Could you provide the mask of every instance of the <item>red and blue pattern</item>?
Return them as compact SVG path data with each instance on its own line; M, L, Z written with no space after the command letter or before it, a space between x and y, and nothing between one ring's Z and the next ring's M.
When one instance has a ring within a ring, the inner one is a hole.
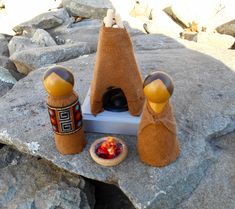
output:
M61 134L61 135L66 134L70 134L75 132L81 129L82 125L82 117L81 106L78 99L74 103L66 107L60 108L52 107L48 105L48 110L52 126L54 133Z

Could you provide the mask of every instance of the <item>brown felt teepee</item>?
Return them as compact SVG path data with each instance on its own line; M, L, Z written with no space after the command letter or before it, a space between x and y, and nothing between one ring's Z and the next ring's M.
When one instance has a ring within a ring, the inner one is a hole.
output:
M104 24L101 28L99 38L98 48L96 57L96 61L94 69L93 79L91 83L91 91L90 100L91 112L95 115L103 111L103 97L107 90L111 88L120 88L123 92L126 98L130 114L135 115L141 115L144 99L141 77L135 58L131 41L128 33L125 28L119 28L105 27Z

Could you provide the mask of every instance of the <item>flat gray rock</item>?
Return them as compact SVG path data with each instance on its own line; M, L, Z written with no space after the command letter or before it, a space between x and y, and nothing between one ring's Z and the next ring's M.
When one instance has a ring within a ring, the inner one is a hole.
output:
M163 70L171 75L175 83L175 89L172 101L177 122L178 136L181 146L181 155L175 163L161 169L148 166L140 162L136 149L136 137L121 136L126 142L129 148L129 154L125 161L116 167L107 168L97 165L91 158L88 151L92 141L104 135L87 133L86 137L88 144L82 153L76 155L62 156L56 151L53 139L53 135L48 115L46 104L47 95L43 88L41 80L46 68L40 69L31 73L25 78L19 81L8 94L1 99L0 106L0 142L14 146L21 151L44 158L56 165L69 171L96 180L117 185L126 195L136 208L161 209L174 208L183 201L190 197L201 181L206 175L207 170L217 162L218 158L216 152L208 141L216 136L220 136L235 130L235 85L234 65L230 68L221 62L207 55L185 48L179 48L145 51L147 50L137 51L137 58L143 77L156 70ZM86 55L60 64L69 67L73 71L76 83L75 88L79 95L81 102L83 102L91 81L95 55ZM204 53L212 53L206 49Z
M183 48L184 46L173 39L163 35L159 34L158 35L152 34L142 34L144 35L140 35L133 37L132 38L133 45L135 50L142 50L140 51L147 50L145 51L153 50L164 49L168 49Z
M4 34L0 33L0 39L5 39L9 42L11 40L12 36L8 34Z
M14 63L16 66L18 71L23 74L27 74L32 71L43 66L69 60L80 56L85 54L89 54L93 52L94 52L92 48L89 43L83 42L79 42L74 44L59 45L48 47L40 47L42 48L24 50L19 52L14 53L10 58Z
M31 38L24 36L14 36L10 41L8 45L10 55L12 55L16 52L19 52L24 50L42 47L53 46L57 45L53 38L52 38L48 32L42 29L37 29Z
M68 25L63 25L50 30L49 31L52 37L56 40L57 44L61 44L81 42L89 42L89 43L92 47L92 49L96 51L97 46L98 42L98 37L101 25L102 25L102 21L98 19L84 19L82 21ZM143 35L144 33L139 31L139 30L131 28L126 22L125 25L130 35L132 37L140 35ZM146 41L142 39L138 42L144 41Z
M0 97L1 97L7 93L9 90L10 92L10 90L13 86L13 84L12 83L8 83L1 80L0 81Z
M0 37L0 56L9 56L8 44L8 40L4 37L5 38L1 37L3 38Z
M235 132L231 133L222 137L212 139L210 142L215 150L216 150L218 161L217 163L211 166L206 175L192 195L189 199L185 201L176 208L179 209L202 209L200 208L207 209L235 209L235 197L234 199L235 185L234 181L235 165Z
M6 69L0 66L0 80L4 82L9 83L14 85L17 81L16 80L11 74L8 69Z
M70 18L66 10L62 8L55 11L52 11L41 14L37 16L31 20L28 21L20 24L14 27L13 30L17 33L15 34L21 35L25 30L28 34L29 33L37 29L37 28L44 29L50 29L58 26L70 21Z
M108 8L112 8L112 5L110 1L106 0L62 0L62 4L64 8L66 8L71 15L75 16L79 16L87 18L92 18L97 19L95 18L103 19L105 16Z
M18 72L15 65L8 57L4 56L0 56L0 70L1 68L2 67L8 70L16 80L19 80L24 77L24 75Z
M32 38L32 41L40 45L41 46L53 46L57 45L55 41L48 32L42 29L37 29Z
M31 49L40 47L40 45L32 40L32 39L29 38L24 36L14 36L9 43L8 46L10 54L11 55L12 55L16 52L19 52L27 49Z
M9 209L29 209L33 208L38 209L64 208L69 209L90 209L94 208L94 190L89 183L88 183L81 177L63 171L50 164L44 160L42 160L22 154L6 146L0 149L0 208Z
M1 97L7 93L13 86L16 82L16 80L11 74L8 69L6 69L0 66L0 97Z
M82 20L81 22L75 23L69 25L63 25L50 30L49 31L52 37L56 40L57 44L68 44L80 42L89 42L89 43L94 51L96 51L98 41L98 37L99 31L101 25L101 21L99 20L91 20L87 19L89 20Z
M0 67L3 67L7 69L16 69L15 65L14 64L8 57L4 56L0 56Z

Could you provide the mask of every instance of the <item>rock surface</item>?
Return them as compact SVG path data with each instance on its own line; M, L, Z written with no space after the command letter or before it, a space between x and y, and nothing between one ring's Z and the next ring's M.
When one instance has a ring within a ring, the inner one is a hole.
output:
M0 97L6 94L13 86L16 82L16 80L11 74L8 69L6 69L0 66Z
M18 72L15 65L14 64L9 58L4 56L0 56L0 68L2 67L8 70L15 79L18 80L24 77L24 75Z
M11 55L12 55L16 52L19 52L27 49L31 49L36 48L41 46L31 40L30 38L22 36L14 36L9 43L8 46L10 54Z
M235 209L235 200L234 196L235 186L234 182L235 174L234 176L235 170L235 140L234 142L235 135L235 131L233 133L217 138L211 140L212 146L216 150L217 154L218 162L210 167L205 177L200 183L198 187L189 199L178 206L177 209L213 209L211 208L218 209Z
M143 34L145 35L140 35L132 37L132 39L133 45L135 50L142 50L142 51L146 50L148 51L162 49L170 49L183 48L184 46L173 39L164 35L158 34L159 35L151 34L147 34L149 35Z
M55 11L52 11L41 14L30 20L26 22L20 24L14 27L13 30L19 35L23 34L24 30L26 33L30 33L35 30L39 28L42 29L50 29L58 26L64 24L62 23L66 23L70 22L70 18L66 10L62 8Z
M23 50L37 48L42 47L53 46L57 45L53 38L51 36L48 32L42 29L37 29L31 38L23 36L14 36L9 43L8 46L10 54L11 55L12 55L16 52L19 52Z
M171 19L166 13L161 10L157 9L156 9L152 11L152 18L146 22L145 23L144 27L147 32L147 33L154 34L164 34L176 37L178 37L179 34L182 30L182 28Z
M140 162L136 150L136 137L122 136L128 145L129 151L127 159L120 165L110 168L105 168L94 163L89 155L89 147L95 139L104 135L98 134L86 133L88 143L84 151L80 154L68 156L62 156L56 151L46 106L46 94L42 85L41 79L46 68L42 68L29 74L26 78L19 81L10 92L1 99L0 108L0 142L11 145L24 152L47 159L56 165L71 172L96 180L117 185L131 201L136 208L161 209L174 208L192 195L193 192L205 177L208 169L217 164L218 156L209 141L216 136L220 136L235 130L235 103L233 99L235 86L235 65L232 58L234 56L233 51L228 52L226 59L221 58L230 68L221 62L205 54L213 54L215 50L205 49L204 54L197 52L197 47L189 42L192 50L181 46L171 48L167 47L158 49L154 48L147 50L143 47L136 50L137 60L143 76L156 70L164 70L172 76L175 83L175 90L172 100L178 128L178 135L181 146L181 156L175 163L160 169L147 166ZM76 83L75 87L80 97L80 101L83 101L88 90L92 77L95 55L90 55L77 58L60 64L69 67L73 71Z
M0 97L6 94L13 86L13 84L5 82L1 80L0 81Z
M68 173L55 167L44 160L39 159L22 154L6 146L0 149L0 208L9 209L28 209L32 208L39 209L63 208L70 209L90 209L94 208L94 199L93 188L81 177L74 175ZM90 194L88 193L88 186Z
M99 20L81 20L83 21L76 23L68 25L70 26L64 25L63 25L54 29L49 30L50 33L53 37L56 40L57 44L68 44L80 42L89 42L90 45L93 50L96 51L98 41L98 37L99 31L101 25L101 21Z
M222 34L225 34L230 35L235 37L235 19L231 21L223 24L223 25L217 27L216 30L218 32Z
M78 57L85 54L89 54L93 52L89 44L90 43L80 42L79 43L73 44L61 45L57 46L47 47L37 48L37 50L33 49L26 50L18 52L13 54L10 58L14 63L16 65L17 69L19 72L27 75L30 72L40 67L68 60L74 58Z
M4 37L0 37L0 56L9 56L8 43L7 39Z
M35 0L21 0L17 1L13 0L5 0L6 4L5 9L0 11L0 25L1 25L0 29L0 33L4 33L8 34L15 35L14 31L11 29L18 25L31 19L41 14L57 8L58 8L59 5L61 0L39 0L41 1Z
M2 67L0 67L0 80L7 83L15 84L17 82L16 80L11 74L8 69L6 69Z
M175 1L170 1L169 5L163 10L180 25L184 28L188 28L194 21L198 24L200 32L202 28L202 27L206 27L208 31L212 32L216 29L215 28L222 24L232 20L235 18L233 9L234 7L234 3L230 1L223 0L217 1L219 0L211 0L209 4L205 4L204 0L193 1L195 0L173 0Z
M198 32L200 33L192 32L182 32L182 38L188 40L203 44L209 46L219 49L230 49L234 43L235 42L235 38L234 38L231 36L227 35L223 35L216 33Z
M70 14L74 16L78 16L88 18L94 18L94 19L98 18L103 19L105 16L108 8L112 8L112 5L109 0L62 0L62 5L67 9Z
M53 38L52 38L48 32L42 29L37 29L32 38L32 41L36 43L41 46L53 46L57 45Z
M12 69L16 70L16 68L14 64L8 57L4 56L0 56L0 66L7 69Z

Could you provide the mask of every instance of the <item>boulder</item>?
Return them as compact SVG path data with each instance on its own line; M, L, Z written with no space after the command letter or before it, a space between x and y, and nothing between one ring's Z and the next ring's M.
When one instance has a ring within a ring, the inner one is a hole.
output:
M24 50L28 49L32 49L40 47L40 45L32 40L32 39L22 36L14 36L9 43L8 46L10 54L11 55L12 55L16 52L24 51Z
M13 84L12 83L8 83L3 81L0 79L0 97L1 97L7 93L13 86Z
M32 71L43 66L60 62L75 58L85 54L89 54L94 52L91 48L89 43L83 42L79 42L74 44L60 45L48 47L43 47L35 49L30 49L17 52L12 55L11 55L10 59L13 61L16 66L18 71L23 74L27 74Z
M57 44L64 44L80 42L88 42L94 51L96 51L98 40L99 31L102 24L102 21L98 19L85 19L81 21L76 23L70 24L69 26L63 25L53 29L49 30L49 32L54 39L56 40ZM139 31L139 30L131 28L128 23L125 22L124 24L126 28L130 35L131 36L141 35L145 33Z
M230 49L235 49L235 41L234 43L231 47Z
M7 39L4 37L0 37L0 56L9 56L8 43Z
M140 35L132 37L132 40L135 51L147 51L163 49L170 49L183 48L184 46L173 39L169 37L159 34L158 35L152 34L147 34L149 35L144 34L142 35Z
M163 11L158 8L157 9L153 9L151 13L152 19L145 22L144 27L147 33L154 34L163 34L175 37L178 37L179 33L182 31L182 27L181 27L177 24Z
M17 70L15 65L14 64L9 58L4 56L0 56L0 67L2 67L8 70L16 80L18 80L24 77L24 75L20 74Z
M165 13L174 20L177 24L183 28L188 28L190 27L190 23L192 20L191 18L181 17L182 14L180 14L184 12L179 12L179 15L178 12L174 11L175 10L171 7L173 6L168 6L170 7L166 7L164 10Z
M16 68L14 64L8 57L4 56L0 56L0 67L4 67L3 68L16 70Z
M235 208L235 200L234 196L235 188L234 177L235 170L234 166L235 162L235 145L234 140L235 136L235 132L221 137L214 137L210 142L217 153L218 162L210 167L205 177L200 183L197 188L189 199L183 202L183 203L176 207L176 209L193 209L197 208L210 209L214 208L215 209L231 209Z
M22 154L6 146L0 150L0 208L9 208L13 209L20 208L24 209L33 208L41 208L46 209L57 208L76 209L74 208L85 209L94 209L94 190L92 186L81 177L69 173L59 169L45 161Z
M36 43L41 46L53 46L57 45L53 38L51 36L48 32L42 29L37 29L32 38L32 41Z
M6 69L2 67L0 67L0 80L4 82L9 83L14 85L17 81L16 80L11 74L8 69Z
M6 34L0 33L0 39L5 39L9 42L13 36L12 36L8 34Z
M217 1L219 0L210 0L210 4L206 4L203 0L196 1L190 0L175 0L170 3L165 9L164 7L164 11L183 28L189 28L193 22L197 23L199 27L199 31L201 31L202 27L208 28L207 29L207 31L213 32L217 26L218 26L235 18L233 10L234 6L233 2L232 2L224 0Z
M48 10L53 10L58 7L61 0L39 0L41 1L35 0L21 0L17 1L13 0L6 0L5 9L1 12L0 17L1 15L0 22L0 26L1 24L0 31L2 33L7 33L5 34L15 35L14 31L11 29L18 25L22 23L30 20L38 15L50 11Z
M219 49L230 49L234 43L235 42L235 38L231 37L233 36L226 35L222 35L217 33L203 32L196 33L194 32L189 32L185 31L187 32L182 32L181 36L183 37L181 38L191 41L195 41L195 42Z
M50 29L58 26L64 24L62 23L66 23L70 22L70 18L66 10L62 8L57 10L48 12L41 14L26 22L20 24L14 27L13 30L14 30L16 34L20 35L24 33L23 32L31 34L32 32L36 32L34 31L39 28L42 29Z
M217 27L216 30L218 33L230 35L234 37L235 37L235 19L229 22L225 23L224 24Z
M86 19L76 23L74 23L69 26L63 25L54 29L49 30L49 32L53 37L57 43L58 44L70 44L80 42L88 42L93 50L96 51L97 46L98 42L98 38L99 30L101 25L101 21L99 20L86 20Z
M107 9L112 8L112 5L109 0L62 0L62 3L63 7L67 9L69 13L73 16L78 16L86 18L102 19L106 16L107 10Z
M13 86L16 82L16 80L11 74L8 70L2 67L0 67L0 97L1 97L7 93Z
M12 55L16 52L19 52L27 49L31 49L41 47L53 46L57 45L53 38L52 38L48 32L42 29L37 29L34 34L32 38L30 38L23 36L14 36L9 43L8 46L10 54L11 55Z
M140 160L137 153L135 136L121 136L127 144L129 149L128 157L120 165L113 167L103 167L96 164L89 155L89 147L94 140L107 134L86 133L87 144L82 153L75 155L69 155L63 156L58 153L55 147L52 130L48 115L46 101L47 97L41 79L48 67L39 69L31 73L25 78L20 80L10 92L1 99L0 106L0 142L14 146L21 151L46 159L61 168L88 178L117 185L138 209L166 209L175 208L183 202L190 198L202 180L208 178L207 171L218 163L219 158L210 141L214 138L235 130L235 102L234 98L235 90L235 68L233 60L234 55L232 50L223 51L219 52L213 49L203 49L191 42L185 42L186 47L165 49L141 50L136 52L137 61L143 77L156 70L163 70L172 76L175 86L172 102L177 123L178 135L180 142L181 154L177 161L166 167L156 168L145 165ZM81 103L83 102L88 90L92 77L95 55L87 55L58 64L71 68L75 78L75 91L78 92ZM206 202L213 201L213 195L221 190L217 191L209 190L211 199ZM219 179L212 179L211 184L219 183ZM223 201L231 201L230 196ZM203 203L200 208L205 208ZM221 175L224 171L220 169ZM227 168L233 172L232 168Z

